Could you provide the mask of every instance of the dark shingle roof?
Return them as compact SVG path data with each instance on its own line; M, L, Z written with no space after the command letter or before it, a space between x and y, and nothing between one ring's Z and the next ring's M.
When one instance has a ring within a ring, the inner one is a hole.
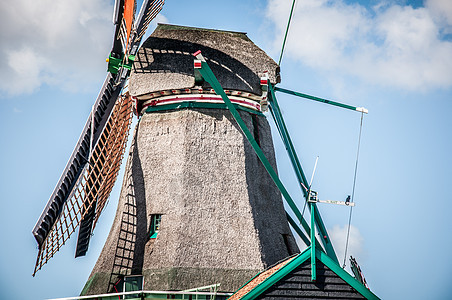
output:
M336 274L317 259L316 266L317 278L316 282L311 282L311 269L310 260L307 260L264 292L258 297L255 299L286 299L290 298L305 299L366 299L363 296Z
M311 279L311 250L309 246L306 250L294 257L289 258L261 273L256 276L231 296L229 300L248 299L264 299L268 300L281 299L376 299L380 299L368 289L339 266L323 252L316 250L316 279L313 283Z
M130 79L129 90L134 97L162 90L190 88L194 86L193 53L200 49L224 89L239 90L253 93L257 95L261 95L260 77L264 71L268 71L270 80L273 84L279 82L279 66L262 50L258 47L247 37L245 33L159 24L157 28L144 43L138 53L135 61Z

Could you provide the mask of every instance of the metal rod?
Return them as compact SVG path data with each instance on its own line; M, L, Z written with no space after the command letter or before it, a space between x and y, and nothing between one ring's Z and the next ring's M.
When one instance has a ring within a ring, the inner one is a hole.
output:
M337 102L330 100L317 97L302 93L293 91L287 89L276 87L275 86L274 90L277 91L292 95L324 103L344 108L364 113L369 113L367 109L363 107L356 107L349 105Z
M348 206L353 207L355 206L355 203L353 202L338 201L334 200L317 200L316 202L322 203L333 204Z
M309 190L311 188L312 184L316 169L319 157L318 155L316 158L314 167L310 182L309 186Z

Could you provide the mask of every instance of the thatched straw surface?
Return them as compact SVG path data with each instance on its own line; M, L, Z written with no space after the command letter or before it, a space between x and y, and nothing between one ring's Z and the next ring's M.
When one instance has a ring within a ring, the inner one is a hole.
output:
M299 251L288 225L280 194L248 142L239 129L228 110L216 109L180 109L182 110L146 113L142 116L137 128L129 155L116 216L107 241L82 294L96 294L114 291L113 286L121 275L144 274L144 288L148 290L181 290L220 283L222 291L235 291L261 270ZM129 90L133 97L157 91L194 87L193 52L201 50L224 89L247 91L257 95L261 95L260 78L262 72L267 71L273 84L279 81L279 68L276 63L248 39L245 33L230 32L166 25L160 25L139 51L129 83ZM239 111L275 169L276 165L270 129L266 118ZM162 214L160 230L156 239L148 238L152 214Z
M141 119L130 155L116 218L105 246L91 276L98 281L84 292L91 294L105 292L112 272L123 220L132 195L136 206L136 220L127 246L132 254L128 269L123 267L125 274L137 273L145 275L145 290L180 290L217 283L221 283L221 290L234 291L260 271L297 251L297 247L289 229L281 198L279 193L249 144L245 139L227 110L186 109L182 110L145 114ZM261 147L275 167L274 151L268 123L264 116L253 122L250 113L240 112L251 132L258 132ZM151 214L163 214L160 232L155 240L147 238Z
M195 85L193 62L195 58L191 55L200 49L223 88L250 92L257 95L261 95L260 82L260 76L264 71L268 71L271 82L276 83L280 81L279 74L279 66L247 37L245 33L214 30L160 24L157 28L144 43L139 51L133 66L133 71L131 75L129 88L131 95L137 96L163 90L191 88ZM210 87L205 82L204 87Z

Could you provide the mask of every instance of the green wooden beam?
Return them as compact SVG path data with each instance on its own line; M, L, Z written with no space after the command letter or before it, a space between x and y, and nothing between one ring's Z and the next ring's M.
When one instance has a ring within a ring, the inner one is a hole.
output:
M261 283L239 299L244 300L250 300L254 299L260 295L269 288L291 272L302 263L310 257L311 253L310 246L307 249L294 258L284 266L267 278Z
M296 232L307 246L309 247L311 244L310 238L309 238L304 234L300 228L288 213L286 211L286 214L289 224L293 227ZM318 249L322 249L322 247L317 238L316 241L316 246Z
M360 282L343 269L337 264L327 255L321 251L317 251L317 256L321 262L325 264L329 268L346 282L367 299L377 300L380 299Z
M288 153L290 159L293 166L294 171L296 175L301 188L301 190L306 200L308 196L307 190L309 186L307 179L304 173L301 165L290 137L283 118L277 101L273 91L270 86L270 94L268 98L270 106L270 111L280 134L282 140Z
M311 281L316 281L316 243L311 243ZM311 207L311 241L315 241L315 229L314 231L315 225L315 220L314 213L313 213L316 209L314 205L313 204L315 203L308 203Z
M277 91L296 96L316 101L336 106L343 108L352 110L364 113L369 113L367 109L363 107L356 107L349 105L325 99L294 91L278 87L274 87L275 91Z
M308 246L312 243L310 241L302 231L299 227L298 225L286 211L286 215L289 223L301 239L302 239L306 246Z
M301 186L302 191L306 201L309 199L309 184L304 173L286 126L272 85L270 81L268 81L269 95L269 102L273 117L280 133L282 139L287 151L298 180ZM318 230L321 235L321 241L328 255L339 264L334 248L325 226L315 203L312 203L312 207L315 207L314 212L310 212L315 218L315 223ZM309 209L311 209L311 205L309 205Z

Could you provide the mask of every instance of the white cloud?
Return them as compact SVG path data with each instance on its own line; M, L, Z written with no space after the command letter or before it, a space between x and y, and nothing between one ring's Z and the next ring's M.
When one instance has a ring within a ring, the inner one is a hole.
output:
M349 260L350 256L356 257L359 263L361 257L362 259L364 255L364 246L363 248L364 239L359 230L354 226L350 226L350 232L347 253L346 264L349 268ZM343 226L335 225L333 228L328 230L331 239L340 264L341 265L343 264L346 244L347 232L348 226Z
M75 1L53 0L17 0L10 2L0 1L0 55L6 60L0 66L0 90L10 95L31 93L44 84L57 85L64 89L82 89L93 80L98 80L105 75L106 64L105 59L110 49L114 32L114 27L112 23L112 1L106 0L81 0Z
M347 4L342 1L312 0L298 0L286 46L285 54L323 72L333 81L338 77L351 76L383 86L391 86L409 90L426 90L439 87L448 88L452 86L452 42L441 38L450 31L452 16L450 1L430 0L425 7L413 8L409 6L381 3L369 9L358 4ZM279 38L275 42L275 48L280 47L287 22L291 4L290 0L282 1L270 0L266 13L276 26Z
M452 34L452 4L450 0L427 0L425 6L431 11L434 16L435 19L440 23L444 30L445 35L446 34Z
M168 24L168 20L166 16L165 16L161 13L159 13L151 22L145 34L142 39L142 41L144 41L150 36L157 26L158 23Z
M24 48L17 51L6 51L6 56L7 66L8 70L7 73L16 75L21 80L8 80L7 75L5 78L8 90L12 91L15 90L20 90L26 93L29 93L36 89L40 84L39 75L42 64L42 60L29 48Z
M167 17L160 13L160 14L157 15L155 19L151 22L151 24L154 23L154 24L163 23L165 24L169 22L168 21Z

